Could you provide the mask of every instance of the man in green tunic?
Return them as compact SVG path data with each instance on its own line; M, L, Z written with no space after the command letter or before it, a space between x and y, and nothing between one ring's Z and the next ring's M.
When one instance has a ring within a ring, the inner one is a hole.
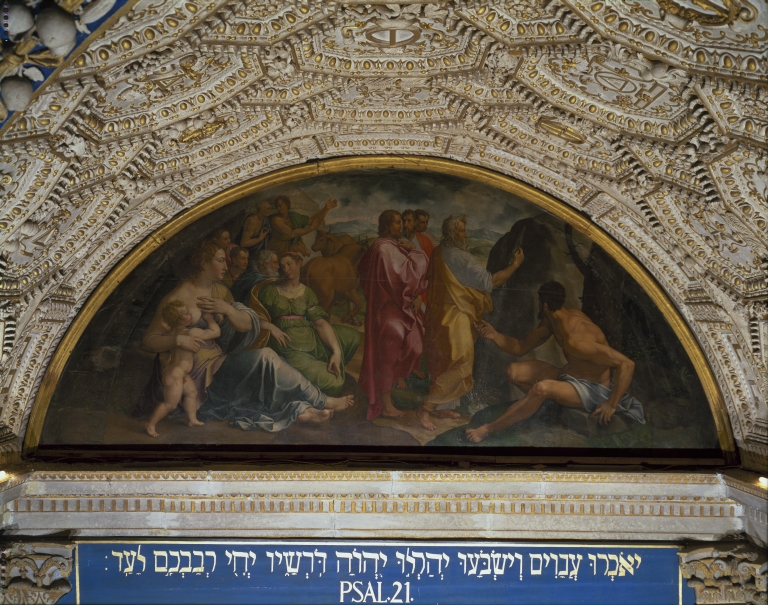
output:
M291 203L287 196L282 195L275 198L275 206L279 213L272 216L272 235L267 247L279 256L288 251L294 251L305 257L310 256L311 252L303 241L302 236L312 232L320 226L329 211L338 205L338 199L328 200L320 211L311 217L290 211Z

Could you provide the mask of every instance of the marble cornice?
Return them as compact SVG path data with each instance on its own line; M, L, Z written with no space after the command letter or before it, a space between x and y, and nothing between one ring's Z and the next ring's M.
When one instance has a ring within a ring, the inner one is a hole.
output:
M744 504L741 492L730 487L735 481L748 486L742 479L726 478L715 471L665 472L534 470L386 470L270 469L168 470L128 469L114 470L54 467L15 473L0 493L5 533L21 535L44 535L68 530L74 536L141 536L286 538L453 538L585 540L719 540L760 528L750 520L760 508L750 489L750 502Z

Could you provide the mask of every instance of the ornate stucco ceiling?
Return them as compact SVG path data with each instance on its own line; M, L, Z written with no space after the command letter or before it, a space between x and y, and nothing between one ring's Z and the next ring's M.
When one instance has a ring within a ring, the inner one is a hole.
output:
M736 441L751 465L768 455L767 363L768 359L768 227L766 131L768 127L768 4L761 0L582 2L578 0L440 0L382 4L311 0L138 0L118 19L87 40L39 90L26 112L14 114L1 131L0 320L4 320L0 422L4 452L18 451L34 398L50 356L83 302L120 258L173 216L226 188L274 169L325 157L366 154L433 155L490 168L534 185L582 211L625 246L655 276L692 328L720 383Z

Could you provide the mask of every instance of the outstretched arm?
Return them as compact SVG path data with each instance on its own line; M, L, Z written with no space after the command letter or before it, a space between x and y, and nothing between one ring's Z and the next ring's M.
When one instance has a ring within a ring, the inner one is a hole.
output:
M259 318L260 328L265 331L269 332L281 346L285 348L287 345L287 341L291 340L289 335L278 328L277 326L263 318Z
M597 416L600 423L607 424L617 408L618 404L629 388L634 371L635 363L624 355L607 345L591 342L586 342L575 340L566 342L567 355L599 365L607 366L614 371L613 387L608 399L600 403L592 413L592 417Z
M517 356L522 356L539 346L545 343L552 335L548 322L543 322L538 326L532 330L521 340L511 336L507 336L498 332L488 323L481 320L475 324L475 328L482 337L492 341L503 351L509 354Z
M504 269L492 274L492 285L494 289L499 287L507 281L522 263L524 259L523 248L519 248L516 252L512 263Z
M309 226L315 225L314 229L310 229L312 230L316 229L325 218L330 210L338 206L338 200L334 198L327 201L321 210L310 218Z
M292 227L289 220L281 216L279 216L274 219L273 224L274 228L288 238L293 238L302 236L309 233L314 230L319 226L320 222L314 223L311 221L306 227L294 229Z

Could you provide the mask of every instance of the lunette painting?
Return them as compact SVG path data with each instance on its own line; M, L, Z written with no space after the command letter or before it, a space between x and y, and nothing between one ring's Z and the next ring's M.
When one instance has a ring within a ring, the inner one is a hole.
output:
M511 193L458 176L382 168L324 175L260 191L217 210L178 233L144 260L119 284L89 323L66 364L48 407L39 448L67 446L163 446L289 447L390 448L525 448L586 451L718 449L718 436L703 386L679 339L643 289L604 249L557 217Z

